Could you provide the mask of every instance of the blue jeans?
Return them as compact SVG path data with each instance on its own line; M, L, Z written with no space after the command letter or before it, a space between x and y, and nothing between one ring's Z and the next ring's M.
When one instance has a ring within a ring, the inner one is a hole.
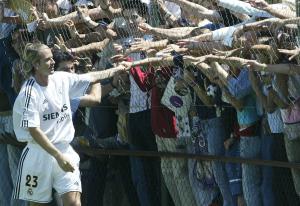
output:
M233 197L233 206L237 206L237 198L238 196L243 194L242 189L242 171L241 164L235 163L226 163L226 171L228 176L230 187L231 193ZM226 149L226 156L231 157L240 157L240 145L239 141L235 141L227 151Z
M0 40L0 88L2 88L8 97L10 102L11 106L13 106L15 99L17 95L14 90L12 86L12 70L11 70L13 62L17 57L17 55L11 45L10 37L7 38L1 39Z
M214 118L207 120L201 121L202 129L204 137L206 137L208 142L208 150L209 154L213 155L224 156L225 154L225 149L224 145L225 135L226 135L223 123L222 118ZM225 170L225 164L220 162L214 161L213 161L212 165L213 169L213 173L215 178L215 180L219 188L223 198L223 206L232 206L233 204L233 200L230 189L227 174Z
M262 206L262 200L260 187L261 185L261 174L260 167L255 165L243 164L242 165L242 183L244 195L245 200L247 204L247 206ZM260 137L256 136L252 137L241 137L240 142L240 150L241 154L240 154L242 158L257 159L255 158L260 159L261 149L261 141Z
M161 185L160 180L161 173L160 164L160 160L157 158L150 158L130 157L132 177L140 202L140 206L154 206L152 205L160 206L161 201L160 192ZM153 134L151 126L151 117L150 110L145 111L134 113L129 113L129 129L130 149L134 150L157 151L157 146L154 134Z
M218 192L217 188L214 188L206 189L202 184L197 178L194 172L194 168L196 161L195 159L188 159L188 169L190 184L192 188L192 191L194 195L196 202L197 206L207 206L211 204L213 200L217 197L218 193ZM188 143L187 148L188 153L192 154L196 154L196 152L194 146L190 143Z
M273 187L273 180L272 182L273 176L272 167L264 166L262 168L262 180L261 189L263 196L262 198L264 206L274 206L275 204L274 200ZM272 148L273 140L274 136L272 134L268 135L263 135L261 141L262 160L271 160L273 159L272 154Z

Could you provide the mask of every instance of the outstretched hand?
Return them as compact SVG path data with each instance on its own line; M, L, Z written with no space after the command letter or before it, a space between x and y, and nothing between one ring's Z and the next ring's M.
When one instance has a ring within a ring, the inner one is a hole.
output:
M55 41L56 43L54 45L55 48L59 50L63 50L61 51L71 53L71 50L66 46L62 36L60 33L59 38L56 36L55 37Z
M138 25L138 29L142 32L145 33L150 33L150 32L153 28L153 27L146 23L142 23Z
M79 34L77 30L73 21L72 20L68 20L64 25L67 27L70 34L72 38L78 38L79 36Z
M89 14L89 10L85 4L84 6L80 6L76 7L78 18L84 21L84 22L89 20L90 19Z
M282 49L278 49L279 52L283 54L285 54L289 56L290 56L289 59L289 61L293 60L295 58L300 55L300 48L297 48L293 50Z
M181 47L182 48L192 49L196 49L197 48L197 44L198 42L194 40L184 39L180 40L175 44Z

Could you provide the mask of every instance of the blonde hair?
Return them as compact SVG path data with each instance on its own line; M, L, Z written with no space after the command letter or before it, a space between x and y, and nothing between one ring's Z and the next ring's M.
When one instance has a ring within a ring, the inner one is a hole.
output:
M34 64L40 61L40 51L43 49L49 49L49 47L41 43L27 43L25 47L22 55L23 65L23 70L27 77L34 72L33 67L34 69Z

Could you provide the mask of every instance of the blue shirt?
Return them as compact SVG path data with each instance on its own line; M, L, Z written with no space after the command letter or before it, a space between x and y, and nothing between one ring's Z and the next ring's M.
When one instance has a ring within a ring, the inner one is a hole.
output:
M80 102L80 98L78 97L76 98L74 98L70 100L70 103L72 115L72 119L74 119L77 109L78 110Z
M248 125L253 123L257 121L259 118L257 111L256 104L256 97L254 92L252 89L251 83L249 79L249 73L248 69L244 68L243 68L237 78L233 78L229 79L228 84L228 89L232 96L233 96L238 99L243 100L244 106L242 109L237 111L237 117L239 125Z

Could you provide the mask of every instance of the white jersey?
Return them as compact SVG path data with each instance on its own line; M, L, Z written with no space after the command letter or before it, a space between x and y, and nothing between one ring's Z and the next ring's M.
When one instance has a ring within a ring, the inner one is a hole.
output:
M13 107L13 119L14 129L16 136L19 141L27 142L34 141L28 130L29 127L39 127L46 135L53 144L64 143L70 143L74 136L74 130L70 105L70 99L83 95L89 85L89 81L86 76L82 76L65 72L56 72L49 76L49 81L48 86L44 87L38 84L33 77L26 81L22 87Z

